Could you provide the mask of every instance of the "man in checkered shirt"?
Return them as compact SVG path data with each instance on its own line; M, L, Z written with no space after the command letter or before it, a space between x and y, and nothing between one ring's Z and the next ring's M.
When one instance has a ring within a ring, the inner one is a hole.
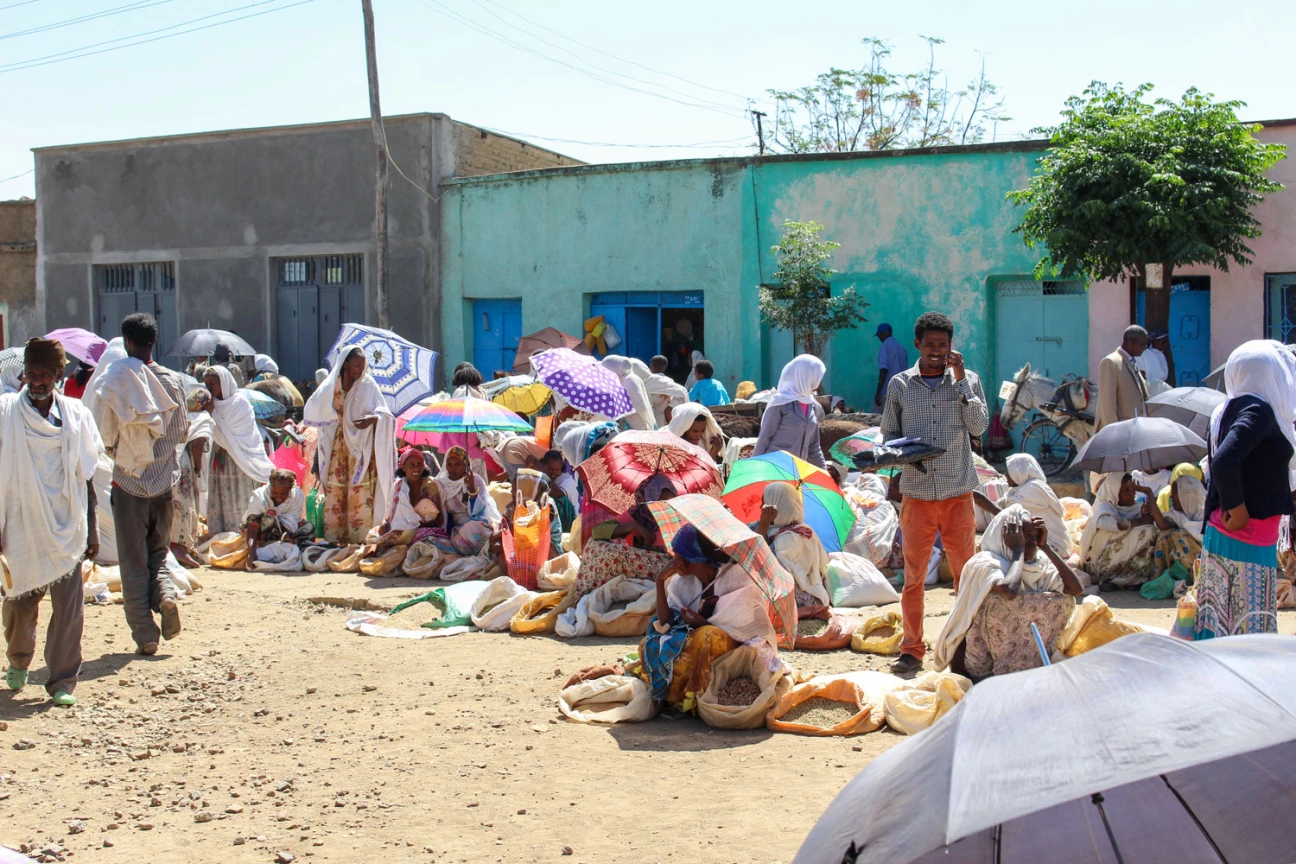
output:
M929 311L916 320L914 343L919 355L916 366L899 373L889 382L881 427L885 440L912 436L945 450L945 454L924 463L926 474L910 464L903 469L899 485L903 499L900 518L905 577L901 603L904 625L902 655L892 668L900 675L920 670L925 652L923 629L925 579L935 540L939 534L950 560L956 592L963 566L975 552L975 522L972 492L978 484L970 438L982 436L989 424L987 405L978 376L964 368L963 356L952 348L954 327L949 316Z

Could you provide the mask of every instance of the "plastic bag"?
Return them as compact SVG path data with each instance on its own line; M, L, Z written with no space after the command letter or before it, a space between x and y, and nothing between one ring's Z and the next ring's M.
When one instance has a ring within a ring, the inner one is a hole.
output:
M795 650L822 651L843 649L849 647L853 638L854 624L850 619L842 615L833 615L827 619L827 627L823 632L817 635L806 635L798 634L795 639Z
M883 655L893 655L899 653L903 635L903 622L901 614L895 611L870 616L856 630L852 636L850 644L851 649L859 652Z
M513 501L512 485L507 482L490 482L487 486L487 493L495 504L497 509L500 513L504 513Z
M440 571L440 580L448 582L461 582L476 579L487 570L491 563L489 559L483 556L476 555L461 557L446 564Z
M248 554L246 538L240 532L225 532L214 536L211 540L208 551L211 566L217 569L245 569Z
M534 635L554 633L557 617L577 602L572 591L555 591L537 595L519 609L510 622L510 631L523 635Z
M766 727L774 731L816 736L842 736L858 734L875 730L881 725L881 719L874 719L867 695L860 686L842 676L827 679L815 678L792 688L781 697L766 716ZM857 705L857 710L848 718L830 727L821 727L795 722L784 721L780 719L797 706L813 698L822 698Z
M862 475L861 480L843 487L842 493L857 518L843 545L843 551L856 555L871 561L877 566L882 566L888 558L899 526L899 517L894 506L887 498L886 484L874 475Z
M1146 600L1165 600L1173 598L1176 581L1173 576L1171 568L1167 568L1158 576L1143 584L1139 589L1140 596Z
M592 594L586 594L579 599L577 603L560 614L555 623L555 634L561 638L576 638L594 635L594 626L589 617L589 605Z
M703 721L712 727L728 729L755 729L765 726L765 715L792 687L790 669L780 661L772 671L756 647L741 645L718 658L712 665L710 680L705 690L696 697L697 712ZM749 706L727 706L719 703L719 693L731 679L750 677L761 692Z
M507 576L501 576L485 584L485 588L473 603L470 613L472 624L482 630L491 631L502 631L508 629L511 618L533 596Z
M369 547L364 545L350 545L343 548L340 554L330 560L327 565L328 569L333 572L359 572L359 563L365 556Z
M444 554L434 545L429 543L422 542L411 545L406 553L402 568L407 577L422 580L435 579L445 563Z
M441 618L422 626L431 629L468 626L471 620L471 610L476 600L487 588L487 583L473 582L438 588L393 607L388 614L391 615L422 602L431 603L442 611Z
M588 616L595 632L600 636L617 637L644 636L649 621L656 613L656 585L654 581L629 578L622 575L613 578L589 594ZM628 603L622 608L614 611L611 607L619 603Z
M306 517L314 527L314 534L316 538L323 537L324 533L324 515L325 495L317 485L307 494L306 509Z
M254 570L261 572L296 572L301 570L301 552L295 544L286 542L276 542L260 545L257 550L257 559L253 565Z
M1172 636L1188 641L1194 641L1196 634L1196 622L1198 606L1194 592L1189 592L1178 599L1175 622L1171 632Z
M580 558L574 553L568 552L548 561L540 567L537 573L537 582L539 589L546 591L555 590L563 590L573 586L580 566Z
M386 577L398 574L409 546L405 545L396 545L386 550L380 555L361 559L358 564L359 572L364 575L372 577Z
M327 569L329 562L336 559L341 555L345 554L346 549L332 549L321 546L311 546L304 549L301 554L301 562L304 569L310 572L322 572Z
M830 553L827 574L827 586L831 594L832 606L849 607L879 606L900 601L899 594L873 562L866 558L847 552Z
M569 532L563 534L563 551L573 553L579 556L583 553L582 530L582 517L578 514L573 521Z
M972 682L966 677L948 672L929 672L912 681L896 687L885 698L886 724L899 733L910 735L929 727L955 706L972 687Z
M585 723L613 724L623 722L639 722L651 719L654 714L651 686L636 677L610 675L579 683L563 689L559 695L558 706L562 714L575 721Z

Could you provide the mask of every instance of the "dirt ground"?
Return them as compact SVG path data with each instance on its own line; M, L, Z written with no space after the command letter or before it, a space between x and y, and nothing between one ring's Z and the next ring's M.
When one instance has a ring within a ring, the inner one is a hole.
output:
M884 730L845 740L714 730L689 717L609 728L568 723L555 708L560 679L584 666L618 659L636 647L632 640L525 637L480 632L419 642L366 637L345 631L346 603L389 605L429 589L428 583L334 574L253 574L202 570L205 590L182 603L185 632L153 658L135 656L120 606L88 606L78 707L54 710L43 692L44 668L34 663L32 685L20 693L0 692L0 845L60 850L46 860L121 862L481 862L789 862L820 812L849 779L903 736ZM885 660L843 651L828 654L790 653L796 668L825 673L885 667ZM1122 594L1107 598L1123 617L1164 627L1172 622L1173 606ZM949 589L929 589L927 636L935 637L952 602ZM1283 632L1296 630L1296 614L1284 613Z

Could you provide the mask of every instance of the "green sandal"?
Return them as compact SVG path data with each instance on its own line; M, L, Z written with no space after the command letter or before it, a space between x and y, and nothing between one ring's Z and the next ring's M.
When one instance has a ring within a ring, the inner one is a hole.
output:
M53 703L57 706L66 707L70 707L77 704L77 700L75 696L65 691L60 690L55 693L52 698Z
M13 691L19 691L28 683L29 677L28 670L9 667L6 674L6 684L9 689Z

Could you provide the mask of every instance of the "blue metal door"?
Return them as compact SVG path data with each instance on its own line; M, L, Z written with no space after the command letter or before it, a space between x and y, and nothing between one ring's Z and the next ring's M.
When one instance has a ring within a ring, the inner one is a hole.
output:
M1200 386L1201 382L1212 370L1210 359L1210 290L1192 290L1187 283L1178 283L1171 286L1169 322L1168 329L1175 368L1175 381L1169 383L1177 387ZM1137 316L1140 323L1146 326L1146 296L1144 291L1139 291L1136 298Z
M521 332L521 299L479 299L473 301L474 330L473 335L473 363L485 379L490 380L496 371L512 371Z

